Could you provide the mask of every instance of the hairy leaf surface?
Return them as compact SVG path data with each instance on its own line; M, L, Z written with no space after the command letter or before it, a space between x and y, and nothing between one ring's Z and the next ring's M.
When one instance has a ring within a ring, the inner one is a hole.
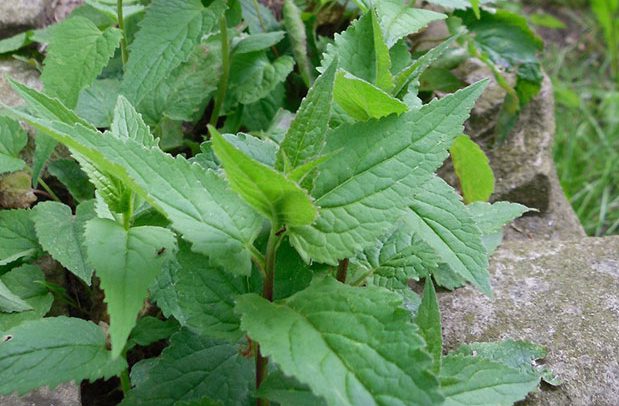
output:
M7 117L0 117L0 174L17 171L23 169L26 163L20 158L20 151L26 146L28 139L27 135L25 132L17 122Z
M411 7L410 5L406 4L399 0L382 0L376 2L376 8L380 23L387 46L390 48L401 38L417 32L433 21L445 19L446 15L429 10Z
M45 276L42 270L38 266L27 264L16 268L1 276L0 281L3 284L16 296L26 303L29 309L16 313L0 313L0 335L10 329L28 320L36 320L42 318L50 309L54 299L52 294L48 290L45 285Z
M35 255L40 250L35 230L31 217L31 211L27 210L2 210L0 213L0 265L5 265L21 258L28 257Z

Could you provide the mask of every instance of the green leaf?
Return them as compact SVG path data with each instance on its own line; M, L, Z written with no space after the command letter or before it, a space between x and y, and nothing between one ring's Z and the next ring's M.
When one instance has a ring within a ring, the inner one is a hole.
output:
M39 319L46 315L50 309L54 300L53 296L48 290L45 285L45 276L42 270L38 266L27 264L16 268L5 274L0 277L0 283L4 284L12 293L26 303L30 310L10 314L0 313L0 334L26 321Z
M75 128L63 124L38 119L13 109L12 114L53 137L90 160L107 173L111 173L171 220L174 228L188 241L192 242L194 251L207 253L215 265L224 267L228 272L250 274L252 243L262 225L262 219L234 193L228 189L226 183L214 172L205 170L197 164L192 164L180 155L174 158L156 148L147 148L132 140L106 136L79 126Z
M121 354L138 315L144 304L148 288L154 281L161 270L163 263L171 257L176 249L176 238L172 232L164 228L147 226L131 228L127 231L119 224L111 220L96 218L86 223L85 242L89 261L94 267L105 295L105 300L110 318L109 332L112 345L112 356L117 357Z
M441 372L441 389L446 398L444 405L449 406L472 405L486 405L491 406L510 405L525 398L528 393L536 388L539 382L539 377L524 374L503 364L491 361L481 357L469 357L457 354L444 357Z
M242 336L239 317L234 312L235 301L237 297L247 292L246 281L242 278L210 265L207 257L191 252L186 244L181 244L177 259L180 267L173 275L174 287L176 291L179 310L183 317L182 324L203 336L235 342L239 340Z
M194 334L184 329L171 337L171 343L157 360L145 373L146 374L129 393L121 405L126 406L178 406L183 401L195 401L206 397L233 406L243 406L249 403L250 389L254 380L253 360L241 357L236 346Z
M275 18L271 10L258 1L250 0L240 0L244 20L248 24L249 32L252 33L268 32L277 29L279 24Z
M6 54L11 53L20 49L32 43L31 35L32 36L31 31L26 31L10 37L0 40L0 54Z
M77 202L83 202L93 198L95 189L93 185L89 181L88 177L81 169L76 161L72 159L60 159L52 162L48 165L48 172L64 185L72 196Z
M234 46L233 51L236 54L252 53L253 52L265 50L274 46L284 38L286 33L283 31L275 31L273 32L259 33L240 38Z
M261 163L270 167L274 167L276 160L276 156L278 149L278 145L269 139L261 139L249 134L239 133L237 134L223 134L224 138L237 149L253 159Z
M357 121L366 121L370 119L378 119L393 114L401 114L408 110L407 105L375 86L344 71L339 70L337 75L333 92L334 99L345 112Z
M483 150L473 141L472 142L468 136L464 135L455 139L450 149L450 153L455 172L459 180L465 203L469 203L479 201L487 201L494 191L494 186L495 178L487 157Z
M485 86L485 82L480 82L461 91L431 103L416 111L372 121L340 126L328 134L324 154L338 153L338 158L325 161L318 166L319 174L312 192L316 206L321 207L319 217L311 226L289 228L290 241L307 262L311 259L336 266L339 259L351 257L373 244L392 227L407 211L406 206L414 201L413 191L424 183L441 164L447 156L447 147L455 137L461 134L463 123L478 96Z
M317 210L308 194L298 185L273 169L252 159L237 149L223 138L213 127L209 127L212 136L213 148L219 159L222 163L230 185L240 196L263 215L271 220L273 227L284 225L297 226L309 224L314 220L317 214Z
M147 346L156 342L167 339L173 334L179 330L179 324L175 319L163 320L150 316L146 316L139 319L131 333L127 348L132 348L136 345Z
M24 130L21 127L18 122L15 121L6 117L0 117L0 174L17 171L22 169L25 167L25 163L20 157L20 153L27 143L28 137Z
M525 206L516 203L502 202L498 202L491 204L483 202L476 202L467 206L470 213L482 233L482 241L488 253L493 253L502 241L503 235L503 226L507 224L531 210Z
M233 56L230 69L229 88L226 105L232 105L236 103L245 104L251 104L267 96L275 89L277 85L284 81L292 71L294 66L294 59L286 55L282 56L271 62L268 58L265 51L260 51L251 53L237 54Z
M305 26L303 22L300 9L295 4L293 0L285 0L283 7L283 21L291 44L292 50L300 75L308 88L313 82L313 71L311 63L308 56L307 38L306 33Z
M144 122L141 115L135 109L125 97L121 95L118 98L114 111L113 121L110 129L115 136L121 138L130 138L139 143L147 147L157 146L157 142L151 133L149 128Z
M75 112L98 128L108 128L112 122L114 109L120 90L120 86L121 82L117 79L100 79L95 81L92 85L81 91L75 110Z
M5 395L15 392L22 394L42 386L54 387L61 383L72 381L79 382L86 379L93 381L99 378L107 379L121 372L127 365L124 359L113 360L106 348L105 336L103 330L93 323L74 318L58 317L26 322L6 332L5 339L0 345L0 393ZM11 337L8 341L7 336Z
M0 312L7 313L21 312L25 311L32 310L32 307L22 299L10 290L0 279Z
M384 41L381 29L378 24L376 13L372 11L364 15L359 19L351 24L344 33L335 35L334 43L327 46L327 50L323 58L322 65L323 69L331 65L337 55L339 68L386 91L392 90L393 84L393 79L390 71L391 67L391 62L388 48Z
M303 100L291 124L286 133L278 154L276 167L284 170L286 165L292 170L317 159L320 155L325 144L329 118L331 113L332 96L337 66L337 61L333 61L331 65L325 70L310 89L307 96Z
M414 224L420 238L433 248L441 259L445 263L457 274L474 285L487 295L491 296L491 290L489 278L487 254L481 239L482 234L460 197L452 188L441 179L435 176L426 183L413 194L414 199L410 206L411 210L409 215Z
M84 229L86 222L95 217L94 201L89 201L78 206L74 217L69 206L55 202L47 202L39 203L33 210L33 218L35 229L41 245L51 256L88 285L90 285L93 271L87 262L86 251L84 244Z
M329 278L314 282L309 288L283 301L272 303L257 295L251 294L240 297L237 302L237 309L242 314L241 325L251 338L259 343L263 355L270 357L286 375L293 376L300 382L308 385L316 395L324 397L328 404L349 405L372 404L384 405L397 403L406 404L437 404L441 402L436 380L430 372L431 360L423 349L423 341L412 323L408 312L400 307L401 303L400 297L379 288L353 288Z
M22 258L35 256L40 249L31 216L30 210L0 210L0 265L5 265Z
M265 381L261 384L259 389L255 395L262 399L266 399L281 405L294 406L326 406L324 399L320 398L313 394L308 386L300 383L295 378L286 376L279 370L275 370L270 372Z
M160 117L151 117L149 105L156 103L160 100L159 89L168 81L173 71L188 59L200 41L202 36L212 31L226 7L224 0L215 0L209 7L205 8L200 0L155 0L148 7L140 29L130 47L130 56L125 70L125 74L121 88L121 92L139 112L149 113L148 119L157 122Z
M178 291L176 288L176 276L180 268L180 266L175 259L172 259L165 263L161 272L154 283L150 287L150 299L157 304L165 317L173 317L181 323L185 323L185 316L181 311L178 302L179 302Z
M121 31L115 28L109 28L101 32L94 23L84 17L73 17L53 27L44 68L41 78L47 94L60 100L70 108L76 107L80 91L92 84L114 54L122 36Z
M416 316L415 321L420 328L420 332L426 342L427 350L433 357L433 372L438 374L441 368L442 348L442 334L441 315L438 301L433 283L431 279L426 277L423 297Z
M404 37L417 32L429 24L434 21L445 19L446 15L428 10L413 7L398 0L382 0L376 2L376 10L379 17L380 23L387 46L390 48L400 39Z

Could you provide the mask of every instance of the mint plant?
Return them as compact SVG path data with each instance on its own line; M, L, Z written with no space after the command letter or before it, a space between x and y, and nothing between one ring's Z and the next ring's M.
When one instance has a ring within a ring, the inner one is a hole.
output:
M474 202L489 195L466 183L467 206L453 188L435 174L453 148L467 149L462 125L485 86L485 80L424 104L416 86L422 73L456 41L454 37L414 61L404 38L444 15L389 0L361 5L362 14L325 46L320 65L314 68L306 50L317 43L314 30L306 30L298 5L285 1L283 26L257 1L153 0L146 8L137 2L92 1L43 36L51 41L43 70L43 93L12 80L13 87L27 106L3 109L0 166L5 173L24 169L19 153L25 144L18 120L37 130L35 160L28 173L35 181L43 178L44 162L72 196L71 201L43 201L31 209L0 211L0 394L23 393L41 386L119 376L125 405L298 404L327 405L404 404L509 404L524 398L543 379L553 382L548 371L531 365L546 354L542 348L525 342L475 343L444 355L436 284L450 289L469 283L490 297L489 255L500 243L502 226L528 210L519 204ZM103 290L109 318L98 324L74 317L45 317L53 297L37 260L49 254L82 283L85 291ZM170 344L160 355L128 365L128 353L166 339ZM288 96L295 84L310 87L301 102ZM425 280L422 298L410 289L409 282ZM56 160L55 145L64 144L70 155Z

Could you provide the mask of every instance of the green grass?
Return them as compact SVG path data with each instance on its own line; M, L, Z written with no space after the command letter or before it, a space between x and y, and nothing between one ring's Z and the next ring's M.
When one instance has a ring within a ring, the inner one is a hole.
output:
M579 40L572 44L547 44L543 64L553 80L557 102L556 111L557 128L555 141L554 156L562 186L589 235L597 236L619 234L619 90L611 78L608 57L602 38L593 18L586 8L573 13L572 30L575 24L580 33Z

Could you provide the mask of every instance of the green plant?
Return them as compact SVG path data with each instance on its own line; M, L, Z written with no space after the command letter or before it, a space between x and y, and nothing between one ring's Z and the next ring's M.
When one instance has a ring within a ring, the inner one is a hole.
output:
M591 3L591 7L602 29L606 42L610 64L611 73L615 79L619 82L619 0L593 0Z
M15 172L26 166L19 156L25 136L14 119L27 123L38 132L32 179L37 179L58 142L67 146L73 159L55 160L53 167L75 202L75 209L61 202L42 202L30 210L0 211L0 307L0 393L24 392L43 385L119 376L126 405L242 405L255 398L258 404L465 404L469 403L508 404L523 398L550 375L530 362L545 355L543 348L523 342L476 343L443 355L440 316L434 284L452 288L469 283L491 296L488 256L500 243L502 226L528 210L519 204L475 202L465 206L457 192L435 174L485 85L483 81L424 105L418 97L416 84L423 71L449 47L453 39L413 60L403 38L444 15L412 8L397 1L378 1L326 46L316 81L304 52L301 15L290 0L285 7L288 45L273 16L256 1L154 0L144 11L138 3L124 4L95 1L53 29L43 72L44 94L12 81L28 107L6 109L1 122L3 172ZM49 253L90 290L93 274L106 295L109 329L75 317L45 317L53 299L35 259ZM169 345L160 356L128 366L127 357L133 350L169 338ZM288 97L290 91L313 82L303 101ZM422 298L409 289L409 281L426 279ZM146 298L160 309L159 317L143 316ZM461 157L479 153L460 138ZM465 158L459 176L472 173ZM298 77L287 80L297 59ZM281 108L290 106L297 111L293 118Z

